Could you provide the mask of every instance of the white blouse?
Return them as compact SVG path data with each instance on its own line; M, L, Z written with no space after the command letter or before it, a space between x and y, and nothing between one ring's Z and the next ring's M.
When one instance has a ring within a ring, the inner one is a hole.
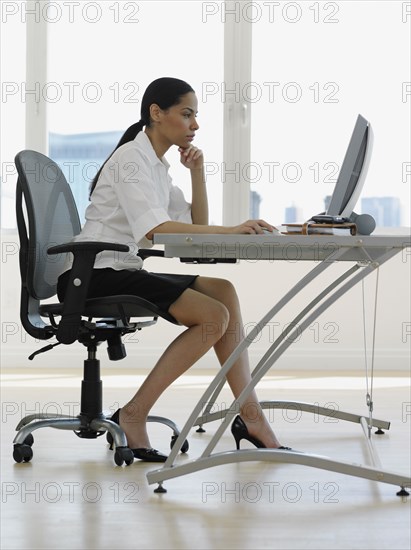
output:
M91 197L91 201L85 212L86 222L81 232L73 241L85 241L94 240L121 243L129 246L130 250L126 253L104 251L96 257L95 268L112 268L116 270L126 269L130 270L141 269L144 262L137 256L139 247L151 247L152 243L145 236L151 229L169 220L192 223L191 206L185 199L182 190L172 184L172 179L168 173L169 165L165 158L159 159L156 154L147 135L141 130L134 140L123 145L114 153L103 169Z

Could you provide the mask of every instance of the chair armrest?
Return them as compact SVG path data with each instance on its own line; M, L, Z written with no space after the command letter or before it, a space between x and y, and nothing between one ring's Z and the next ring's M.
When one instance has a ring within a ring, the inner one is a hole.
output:
M95 255L104 250L109 250L125 252L129 252L129 246L116 243L94 241L82 241L78 242L71 242L58 245L48 248L47 253L51 255L62 253L72 252L74 254L77 252L95 252L94 256Z
M91 241L78 242L66 243L51 247L46 252L51 255L70 252L74 254L74 258L65 296L61 320L59 324L56 336L58 341L64 344L70 344L76 341L87 296L93 268L96 256L100 252L104 250L109 250L125 252L129 250L129 246L114 243Z

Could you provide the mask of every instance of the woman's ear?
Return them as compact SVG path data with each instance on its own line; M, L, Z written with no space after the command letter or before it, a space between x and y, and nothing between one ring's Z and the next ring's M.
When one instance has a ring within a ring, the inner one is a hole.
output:
M159 122L159 121L161 117L161 111L162 111L158 105L154 103L150 105L150 120L154 121L155 122Z

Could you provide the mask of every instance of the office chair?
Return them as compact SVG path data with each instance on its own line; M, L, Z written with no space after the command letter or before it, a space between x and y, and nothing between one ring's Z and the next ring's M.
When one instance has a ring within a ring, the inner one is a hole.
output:
M16 428L18 432L14 440L13 458L17 462L27 462L32 459L33 431L40 428L49 427L73 431L79 438L94 439L106 433L107 441L115 447L114 460L117 465L130 464L134 461L133 453L128 447L124 431L102 411L102 381L100 377L100 363L96 355L98 344L107 342L109 359L115 361L125 358L126 352L120 337L155 324L159 316L174 324L179 324L172 316L146 300L130 295L121 295L86 299L89 283L96 255L103 250L128 252L128 246L104 242L69 242L81 229L78 213L71 190L60 168L51 159L37 152L26 150L16 154L15 161L18 174L16 198L16 210L20 249L19 257L21 280L20 318L25 331L36 339L45 340L56 337L57 341L33 353L29 359L60 344L69 345L77 341L87 347L87 357L84 361L80 414L76 417L43 413L30 415L21 420ZM56 295L57 280L64 268L66 254L70 252L74 256L72 268L64 303L41 303ZM147 421L165 424L172 429L171 448L180 433L175 423L164 417L150 416ZM157 255L161 251L144 251L142 257ZM188 442L184 443L181 452L188 451Z

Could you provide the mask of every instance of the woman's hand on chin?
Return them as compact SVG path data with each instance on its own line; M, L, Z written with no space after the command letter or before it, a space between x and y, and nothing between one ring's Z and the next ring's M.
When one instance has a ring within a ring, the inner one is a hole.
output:
M179 147L178 150L180 153L180 161L186 168L191 169L201 169L204 163L204 159L202 150L190 144L187 148Z

